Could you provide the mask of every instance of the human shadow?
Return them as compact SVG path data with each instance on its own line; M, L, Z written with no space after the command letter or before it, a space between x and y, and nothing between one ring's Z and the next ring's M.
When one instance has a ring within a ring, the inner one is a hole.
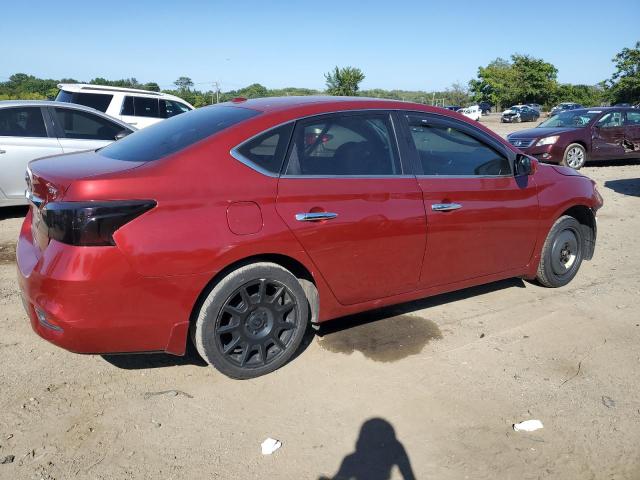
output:
M342 461L337 473L331 477L322 476L317 480L390 480L393 466L397 466L404 480L415 480L415 476L408 456L403 445L396 437L395 431L392 425L382 418L373 418L366 421L361 428L354 452L346 456Z
M630 196L640 196L640 178L632 178L630 179L622 179L605 181L604 186L611 189L617 193Z

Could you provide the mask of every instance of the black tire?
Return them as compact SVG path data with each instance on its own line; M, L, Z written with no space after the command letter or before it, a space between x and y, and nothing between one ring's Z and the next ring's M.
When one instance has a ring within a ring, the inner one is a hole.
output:
M274 263L262 262L241 267L230 273L214 286L203 303L193 329L194 344L202 358L222 373L234 379L249 379L270 373L284 365L299 348L309 321L309 305L301 284L291 272Z
M543 246L541 257L537 272L537 281L546 287L555 288L566 285L575 277L583 260L584 248L584 242L581 224L573 217L566 215L559 218L551 228Z
M587 160L587 155L586 150L581 144L573 143L568 145L563 155L563 159L561 160L560 164L578 170L584 166Z

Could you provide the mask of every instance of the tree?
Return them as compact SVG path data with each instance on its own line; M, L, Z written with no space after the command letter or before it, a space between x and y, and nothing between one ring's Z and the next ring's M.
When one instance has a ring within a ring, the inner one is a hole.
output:
M501 105L511 103L514 96L513 87L514 79L514 75L512 67L508 60L499 57L490 63L485 67L478 67L478 78L470 81L469 86L474 98L477 102L486 101L494 105Z
M634 103L640 101L640 41L635 43L635 48L623 48L612 60L615 64L616 70L610 79L604 83L608 89L608 95L612 103Z
M190 77L180 76L174 83L174 85L176 85L180 91L184 92L190 90L190 88L194 86L194 84Z
M449 104L455 105L466 106L469 102L469 91L465 86L458 82L454 82L450 88L446 89L445 96Z
M325 77L328 95L345 96L353 96L357 95L360 83L364 80L365 76L360 69L352 67L339 68L336 66L333 72L326 73Z
M143 85L143 88L147 90L156 92L160 92L160 86L155 82L148 82Z

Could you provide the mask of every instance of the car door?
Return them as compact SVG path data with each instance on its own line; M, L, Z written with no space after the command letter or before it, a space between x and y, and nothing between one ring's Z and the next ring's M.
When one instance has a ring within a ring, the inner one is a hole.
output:
M112 143L119 135L131 133L131 131L116 123L94 113L87 111L63 107L48 108L52 119L55 126L59 141L65 153L97 149Z
M157 98L134 96L125 96L123 102L119 119L139 129L155 124L162 120L162 116L160 112L159 99Z
M24 198L25 188L25 173L29 162L38 158L62 153L61 146L53 133L48 131L43 115L43 108L36 106L0 108L0 189L5 197L13 199Z
M632 158L640 158L640 110L635 109L633 110L627 110L625 120L625 137L624 146L626 151L625 155Z
M423 195L427 221L427 244L421 279L421 287L443 285L505 272L521 273L532 258L537 232L538 204L536 186L532 177L514 177L512 167L515 154L485 133L465 123L432 115L416 113L403 115L406 137L412 149L418 175L417 179Z
M618 110L604 112L601 117L597 120L592 128L592 149L590 159L620 159L625 157L624 141L625 137L625 128L623 124L623 112Z
M391 117L388 112L372 111L368 112L348 112L314 117L297 122L289 150L287 162L278 184L277 211L295 235L341 304L353 304L410 291L416 288L419 280L426 239L425 213L421 193L415 177L408 172L400 160Z

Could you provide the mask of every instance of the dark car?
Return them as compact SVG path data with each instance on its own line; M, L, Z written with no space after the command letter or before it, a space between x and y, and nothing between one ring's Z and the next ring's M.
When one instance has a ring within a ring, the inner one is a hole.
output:
M492 105L490 102L483 101L482 103L481 101L478 105L483 115L487 115L491 113Z
M553 107L549 113L549 116L551 116L566 110L572 110L584 108L581 104L576 103L572 102L563 102Z
M18 278L32 328L51 343L75 352L93 354L160 351L182 355L191 339L204 359L232 378L252 378L272 371L288 362L301 344L308 325L375 308L512 277L536 278L547 287L565 286L575 277L582 261L592 258L596 237L596 213L603 203L594 181L568 168L539 164L488 129L459 114L424 105L375 99L336 97L287 97L236 101L198 109L150 126L102 149L43 159L30 163L27 194L31 203L17 243Z
M556 163L579 169L589 160L630 159L640 158L640 110L632 108L600 107L600 108L571 110L562 112L549 118L535 128L512 133L507 137L509 142L523 151L545 162Z
M540 115L538 111L528 106L514 106L502 113L501 120L502 123L516 123L532 121L537 121Z
M445 109L450 110L456 112L462 108L461 106L457 105L449 105L444 107Z

